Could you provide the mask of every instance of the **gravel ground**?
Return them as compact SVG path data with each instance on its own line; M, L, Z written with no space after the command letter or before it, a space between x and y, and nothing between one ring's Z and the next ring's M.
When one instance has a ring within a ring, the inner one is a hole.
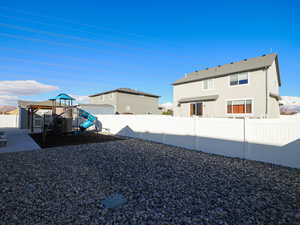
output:
M0 155L0 224L44 225L49 224L91 225L96 224L131 224L135 225L150 224L225 224L229 225L268 224L300 224L300 170L276 166L262 163L219 156L198 152L182 150L181 148L138 140L131 139L109 142L51 148L33 152L4 153ZM111 209L105 209L101 204L101 200L115 193L121 193L126 197L128 202L119 208Z

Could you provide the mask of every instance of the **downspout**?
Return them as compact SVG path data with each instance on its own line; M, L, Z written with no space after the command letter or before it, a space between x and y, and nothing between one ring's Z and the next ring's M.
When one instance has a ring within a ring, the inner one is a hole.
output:
M268 117L268 69L269 68L265 67L265 74L266 72L265 76L266 82L265 81L266 87L266 105L265 112L265 116Z

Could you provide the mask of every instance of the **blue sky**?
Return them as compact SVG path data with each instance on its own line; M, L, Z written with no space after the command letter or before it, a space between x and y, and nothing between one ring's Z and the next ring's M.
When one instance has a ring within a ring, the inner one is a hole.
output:
M162 102L172 101L172 82L189 72L274 52L278 53L282 79L281 95L299 96L300 72L299 62L300 56L300 3L296 1L253 1L245 3L238 1L76 1L71 4L67 1L0 1L0 80L34 80L42 84L56 86L60 89L47 89L47 92L34 92L30 95L15 94L18 98L40 100L52 97L60 92L83 96L121 87L127 87L160 95Z

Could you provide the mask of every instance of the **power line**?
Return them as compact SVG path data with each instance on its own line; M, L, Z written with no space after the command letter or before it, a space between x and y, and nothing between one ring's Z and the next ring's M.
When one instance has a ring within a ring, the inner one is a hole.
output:
M0 17L8 18L12 18L16 20L25 21L45 26L55 27L61 29L74 31L82 33L94 35L98 36L99 34L100 33L97 33L85 30L79 29L77 29L73 27L67 27L59 26L55 24L46 23L44 22L36 21L26 18L20 18L13 16L9 16L1 14L0 13ZM173 48L178 49L178 47L168 44L168 47L172 47ZM136 40L130 39L130 42L135 41L132 43L136 42ZM153 44L148 42L150 41L147 41L147 44ZM143 48L148 48L148 49L150 48L146 46ZM104 34L104 35L108 36L107 35L107 34ZM122 36L118 36L118 38L120 37ZM103 33L101 34L102 35L103 35ZM110 34L109 36L111 36ZM111 41L110 43L112 43ZM115 39L115 36L114 37Z
M11 11L19 13L36 17L45 18L47 18L53 20L62 21L65 23L76 25L83 27L91 28L94 30L100 30L102 29L98 26L85 23L74 22L74 20L71 20L59 17L54 17L48 16L44 14L43 15L26 11L24 10L16 9L12 9L8 7L0 6L0 9L3 9L7 11ZM134 36L138 38L149 38L154 40L160 40L159 38L151 36L151 37L144 35L131 32L127 32L121 31L118 30L105 27L105 28L102 27L103 30L106 30L114 32L131 36ZM58 27L59 26L55 25L38 21L38 22L31 20L22 18L21 20L30 21L36 23ZM79 29L76 29L68 27L68 29L71 29L87 33L95 34L95 33L88 31L83 31ZM168 46L173 48L178 49L178 46L173 46L168 43ZM7 17L11 17L13 16L1 15L0 16ZM14 17L15 18L16 18L20 20L20 18Z
M10 34L11 33L0 32L0 36L4 36L5 37L21 39L35 42L39 42L61 46L75 48L83 49L88 50L99 52L99 53L108 55L112 55L114 53L109 53L101 51L98 50L98 49L85 46L70 44L65 43L61 42L45 40L37 38L31 38L20 35ZM131 54L126 52L118 51L118 54L129 56L135 55L131 53ZM184 56L180 57L183 58L183 57ZM176 56L178 56L177 54ZM166 60L165 62L167 62Z
M144 50L146 49L140 48L134 48L118 44L117 45L111 42L95 40L93 39L85 38L72 35L67 35L55 32L51 32L38 29L33 29L28 27L20 26L13 25L5 23L0 23L0 26L18 30L26 31L28 32L44 34L57 37L67 38L80 41L86 41L91 42L104 44L100 42L108 43L119 47L125 47L134 49L139 50Z
M101 29L99 26L92 25L83 23L75 22L64 18L54 17L48 16L43 14L43 15L26 11L18 9L12 9L8 7L2 6L0 6L0 9L3 9L8 11L12 11L23 14L27 15L40 17L43 18L47 18L52 20L54 19L58 21L62 21L66 23L88 27L94 29ZM120 31L113 29L105 27L104 29L102 26L102 29L110 31L133 36L140 37L146 37L143 35L130 32L126 32Z
M21 39L36 42L40 42L57 45L66 47L77 48L88 50L96 51L97 52L101 52L101 54L104 54L104 52L102 52L97 49L89 47L77 45L64 43L55 41L44 40L36 38L31 38L19 35L16 35L3 32L0 32L0 36L8 37L13 38ZM123 52L117 52L125 55L131 55Z
M98 35L97 33L89 31L78 29L73 28L75 27L69 27L59 26L56 24L52 24L39 21L35 21L27 18L19 18L15 16L11 16L11 15L9 16L1 14L0 13L0 17L8 18L12 18L16 20L28 22L32 23L37 24L48 26L54 27L66 30L66 29L79 32L83 32L89 34Z

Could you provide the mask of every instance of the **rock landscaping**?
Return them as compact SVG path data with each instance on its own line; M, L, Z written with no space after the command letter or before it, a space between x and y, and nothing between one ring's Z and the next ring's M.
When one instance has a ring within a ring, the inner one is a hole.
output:
M38 151L0 154L0 224L24 224L28 225L63 224L77 225L112 224L131 224L135 225L150 224L189 224L258 225L275 224L300 225L300 170L251 161L223 157L145 141L131 139L99 143L49 148ZM117 193L121 195L126 199L120 207L112 208L105 207L101 202Z

